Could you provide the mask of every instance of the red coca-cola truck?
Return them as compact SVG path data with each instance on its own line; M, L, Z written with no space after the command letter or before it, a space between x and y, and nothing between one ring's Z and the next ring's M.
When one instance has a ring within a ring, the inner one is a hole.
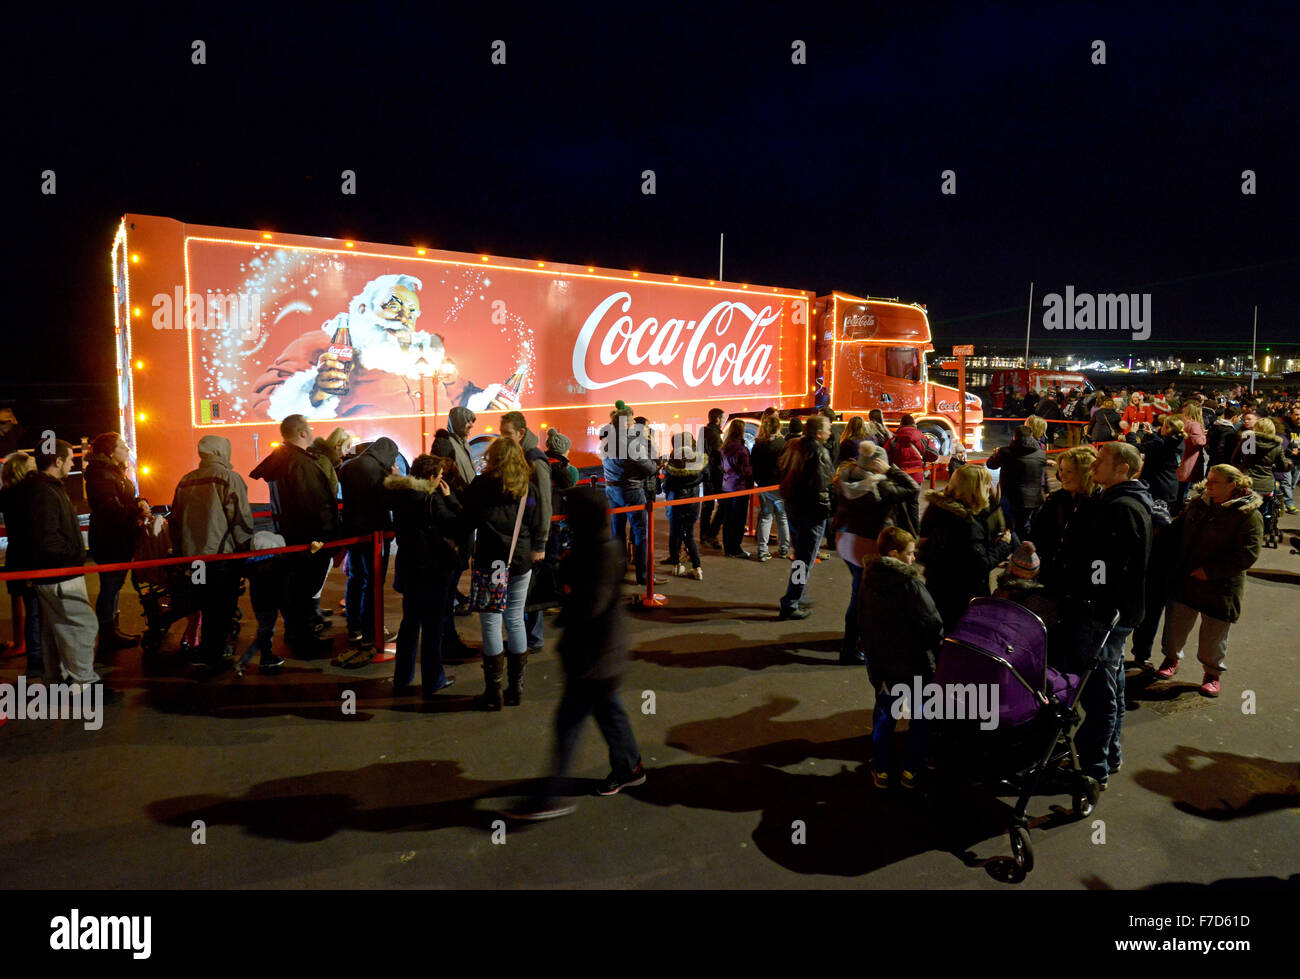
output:
M289 414L306 414L318 436L340 426L364 440L390 435L408 458L423 450L457 404L477 412L474 442L480 449L494 438L502 410L517 405L543 441L552 427L572 439L571 459L579 468L598 464L598 433L618 398L649 418L664 453L675 430L698 431L715 405L730 413L830 406L848 415L879 407L891 421L910 411L946 452L960 425L956 390L927 382L923 354L933 347L923 306L837 294L818 298L811 291L405 246L184 224L169 218L127 214L112 244L112 267L121 430L136 452L135 469L142 493L156 503L169 499L179 477L196 464L196 442L207 433L230 438L234 468L246 473L280 442L278 423ZM968 396L965 443L978 447L981 417L978 399ZM265 486L253 484L253 499L266 499Z

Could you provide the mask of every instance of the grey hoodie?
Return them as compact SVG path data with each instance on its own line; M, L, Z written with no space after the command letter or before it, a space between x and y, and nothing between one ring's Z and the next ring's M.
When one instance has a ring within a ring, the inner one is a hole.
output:
M253 534L253 521L247 497L247 488L242 476L233 470L230 463L231 445L226 437L208 435L198 442L199 468L185 475L178 484L173 500L169 528L174 552L183 555L196 555L245 551L249 549Z

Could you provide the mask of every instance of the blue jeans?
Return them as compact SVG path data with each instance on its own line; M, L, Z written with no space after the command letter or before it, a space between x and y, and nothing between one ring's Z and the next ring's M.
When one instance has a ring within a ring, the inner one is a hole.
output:
M350 633L360 632L368 637L374 630L374 616L372 579L374 571L373 542L366 541L348 547L348 573L345 593L347 628ZM380 578L386 578L390 547L390 542L386 539L383 544Z
M816 557L827 526L827 518L812 523L791 513L789 521L794 557L787 589L780 602L781 610L791 612L798 610L801 602L805 599Z
M1104 780L1122 761L1121 734L1125 708L1125 675L1123 661L1124 647L1134 628L1117 626L1111 633L1101 653L1099 661L1083 692L1080 705L1085 712L1085 718L1077 733L1075 741L1083 773ZM1086 618L1075 626L1076 645L1070 670L1081 673L1089 659L1096 655L1097 648L1106 630L1104 624Z
M788 552L790 545L790 530L784 502L778 491L767 491L758 494L759 514L756 531L756 536L758 543L758 553L761 555L769 552L768 540L774 518L776 523L779 546L783 552Z
M876 701L873 719L872 742L872 769L882 774L891 774L894 769L893 734L896 721L893 715L893 706L896 698L881 689L875 693ZM924 765L931 732L931 724L917 717L920 705L912 705L904 770L915 773Z
M1300 460L1292 459L1296 467L1286 472L1277 474L1276 482L1284 505L1288 507L1294 506L1294 487L1300 474Z
M479 612L483 648L482 653L485 657L501 655L503 650L502 633L503 615L506 635L506 651L513 656L527 652L527 635L524 623L524 611L531 575L531 571L518 576L510 574L505 612Z
M611 525L611 534L614 540L622 542L626 541L626 528L630 522L632 532L635 568L638 581L642 583L645 577L646 557L646 522L644 510L639 510L631 513L615 514L610 517ZM644 491L641 487L627 488L606 485L605 490L611 509L626 506L644 506L646 501Z
M114 631L116 617L118 612L119 596L129 573L124 570L113 572L99 572L99 590L96 601L95 609L100 635L111 636Z
M542 609L525 613L524 619L529 649L538 649L544 645L544 623Z
M26 660L28 670L43 673L43 663L40 633L40 619L39 604L35 592L29 589L21 596L24 612L24 636L26 648Z
M724 513L723 532L723 549L725 554L733 556L744 552L742 547L746 520L749 504L749 497L734 497L719 501Z
M695 535L695 526L700 515L701 503L695 503L686 503L667 508L669 523L669 557L680 564L681 550L685 546L687 558L694 569L701 566L699 550ZM683 499L688 497L669 497L669 499Z

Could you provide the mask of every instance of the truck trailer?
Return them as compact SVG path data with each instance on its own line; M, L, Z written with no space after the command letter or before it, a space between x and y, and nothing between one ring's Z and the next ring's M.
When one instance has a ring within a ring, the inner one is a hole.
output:
M246 473L280 442L279 421L303 413L320 436L339 426L366 441L387 434L409 459L426 448L455 405L478 414L472 447L480 454L496 435L501 411L517 405L542 440L554 428L572 439L571 460L579 468L598 465L599 433L618 398L649 418L664 455L675 431L697 432L714 406L736 415L774 405L788 413L827 405L848 415L879 407L890 421L910 412L945 453L959 429L957 391L926 381L923 353L932 346L924 307L839 293L820 298L805 290L321 237L183 224L170 218L128 214L120 222L111 251L120 431L134 450L134 470L142 495L157 503L168 501L179 478L195 466L197 439L216 432L231 439L233 468ZM970 396L964 442L977 448L981 418L978 400ZM266 487L252 484L251 498L265 501Z

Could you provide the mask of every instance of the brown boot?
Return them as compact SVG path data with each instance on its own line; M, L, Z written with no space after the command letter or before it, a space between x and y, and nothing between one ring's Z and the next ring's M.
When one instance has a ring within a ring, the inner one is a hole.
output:
M478 705L480 709L490 711L501 710L503 705L501 690L501 682L505 671L504 655L483 656L483 669L485 680L485 692L479 699Z
M503 703L508 706L517 706L521 703L522 687L522 680L528 659L528 652L516 655L507 655L508 683L504 694Z

